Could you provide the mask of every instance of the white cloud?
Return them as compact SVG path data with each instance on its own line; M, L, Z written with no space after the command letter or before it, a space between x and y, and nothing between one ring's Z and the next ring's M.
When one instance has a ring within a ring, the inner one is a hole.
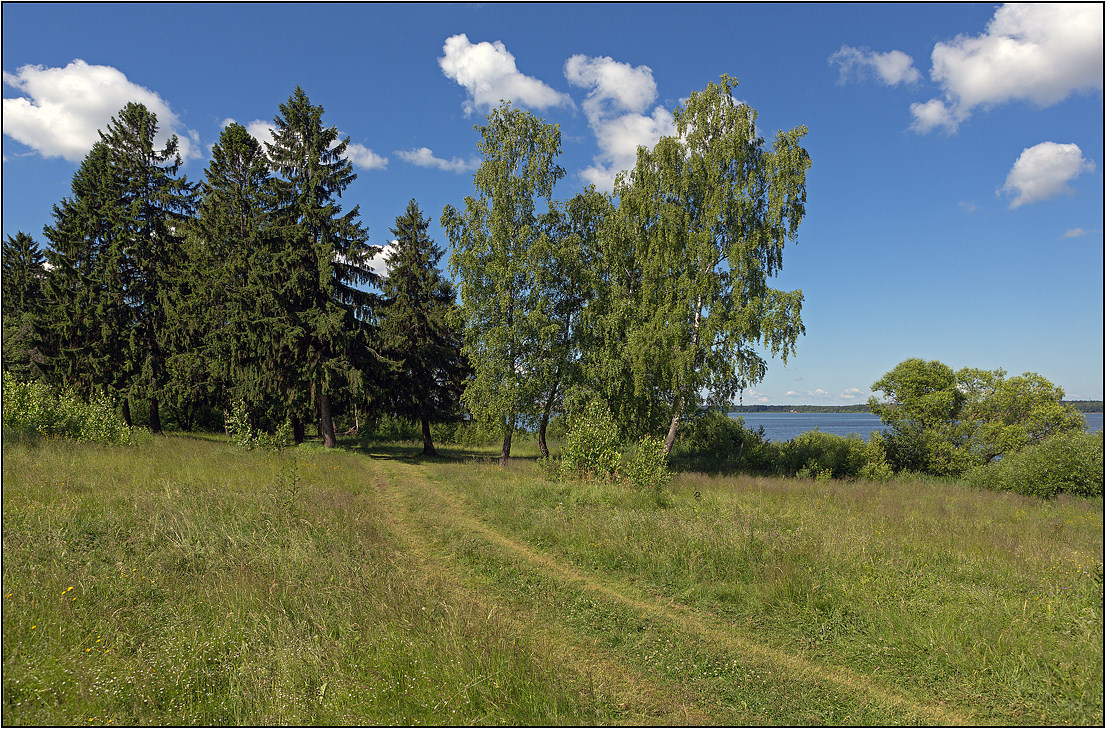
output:
M763 403L767 403L771 400L769 396L756 390L748 390L743 392L742 398L750 400L752 402Z
M417 149L403 150L397 150L396 155L405 162L422 167L434 168L457 173L472 171L479 167L480 161L474 157L466 161L456 157L447 160L436 157L428 147L421 147Z
M977 212L979 208L977 204L973 201L962 201L957 205L966 213L971 214Z
M644 113L657 96L656 85L649 66L633 67L606 57L590 58L579 54L571 57L565 64L565 78L574 86L589 89L583 108L600 150L593 160L594 164L581 172L581 178L605 192L612 190L617 173L634 167L638 146L653 147L662 136L675 135L676 129L671 112L658 106L649 114Z
M1044 142L1029 148L1025 149L1014 164L999 194L1017 194L1010 205L1010 209L1048 199L1057 195L1073 192L1068 183L1083 172L1094 170L1094 164L1083 157L1082 152L1076 144L1059 144L1052 142Z
M792 397L799 396L800 392L793 390L789 390L785 393L785 397Z
M920 133L927 133L938 127L942 127L949 132L955 131L959 123L952 109L947 106L944 101L937 99L932 99L927 102L911 104L910 108L914 121L911 128Z
M910 107L916 119L912 128L923 134L940 125L952 133L978 107L984 108L1014 100L1026 100L1043 107L1058 103L1074 92L1103 90L1103 5L1098 3L1060 3L1056 4L1010 4L999 7L982 34L977 36L959 36L949 43L937 43L932 53L931 78L943 87L944 103L937 99Z
M846 45L829 57L829 62L837 64L840 70L839 84L849 80L862 81L874 77L886 85L908 84L919 81L922 75L914 66L912 57L898 50L894 50L884 53L878 53L865 49L854 48Z
M380 249L380 251L368 261L369 267L376 273L382 277L387 277L390 269L390 258L395 249L398 241L393 239Z
M106 129L111 119L129 102L140 102L157 115L159 128L155 143L163 146L172 134L178 134L178 152L184 161L199 157L201 146L196 132L185 129L166 101L155 92L129 81L123 73L114 67L89 64L79 58L63 68L24 65L13 74L3 71L3 83L25 95L3 99L3 133L35 150L44 157L61 157L73 162L80 161L99 139L97 131Z
M560 106L574 106L569 95L556 91L542 82L519 72L514 57L500 41L472 44L464 33L448 37L443 46L443 56L439 60L439 65L446 76L468 90L469 98L463 106L467 115L477 111L486 112L504 100L510 100L517 105L529 108L538 109Z
M1082 237L1098 231L1087 230L1081 227L1076 227L1065 232L1062 237L1066 239L1071 238Z
M853 387L845 389L846 390L839 395L840 399L847 400L852 400L860 398L864 398L866 399L869 393L859 388Z
M249 134L262 144L262 148L267 150L266 144L272 144L274 140L273 134L274 132L271 123L263 120L255 120L246 124L245 126Z
M380 155L363 145L350 142L347 147L346 157L354 166L369 170L386 169L388 161L387 158Z

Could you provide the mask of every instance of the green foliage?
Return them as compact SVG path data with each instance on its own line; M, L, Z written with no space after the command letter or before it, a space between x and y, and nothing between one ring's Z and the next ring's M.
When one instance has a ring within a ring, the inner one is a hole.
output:
M42 311L46 271L44 267L45 257L32 237L20 231L14 237L9 235L2 245L0 284L2 291L0 295L0 308L2 312L2 325L3 369L25 377L31 377L39 374L41 358L36 346L34 330Z
M575 478L609 480L617 476L621 458L618 429L611 416L609 409L601 401L594 400L580 413L571 418L570 428L562 446L560 468L561 477L566 479Z
M673 451L673 456L694 461L711 461L720 465L727 464L737 466L750 471L774 471L768 460L768 445L764 438L763 428L753 431L746 428L743 419L730 417L716 410L709 410L698 415L686 425Z
M795 475L801 478L857 478L867 462L867 444L857 435L843 437L815 430L803 433L791 440L776 445L778 454L777 468L780 475Z
M287 363L288 380L299 390L292 396L299 407L294 416L304 415L309 402L316 403L325 446L337 446L330 406L331 394L344 384L354 391L361 390L366 371L374 369L372 319L376 296L365 289L365 284L380 285L379 277L369 268L369 261L380 249L367 244L368 235L359 218L359 205L344 213L338 199L357 176L346 154L350 138L340 139L337 128L323 124L324 107L313 104L298 85L287 101L281 105L273 123L273 144L266 143L271 167L280 176L273 181L279 205L274 214L282 228L281 245L277 253L285 276L280 307L293 323L283 344L294 354Z
M233 442L247 450L251 450L256 447L278 451L290 444L292 435L290 419L286 421L271 434L253 425L251 415L244 400L238 400L225 418L225 427Z
M1084 419L1069 405L1062 403L1064 391L1036 373L1028 373L1006 380L1004 370L988 371L966 368L956 372L943 363L912 358L901 363L873 384L872 390L885 392L886 400L869 399L869 407L891 428L884 442L887 462L896 469L923 472L940 476L959 475L971 468L1005 458L1032 444L1040 443L1054 434L1083 430Z
M1103 446L1103 435L1101 431L1092 434L1074 431L1057 434L1005 457L996 462L978 466L967 473L965 478L974 485L995 490L1007 490L1026 495L1051 498L1061 493L1087 497L1102 496L1104 467Z
M461 353L461 338L456 323L458 318L453 285L437 268L444 251L426 235L430 221L424 218L415 200L410 200L404 215L397 217L393 233L396 242L388 258L389 272L382 285L384 295L380 333L387 357L398 363L389 373L383 385L383 398L389 412L429 422L456 417L468 367ZM424 428L424 453L433 455L432 429Z
M724 75L720 82L692 94L674 113L677 135L662 138L652 150L639 150L635 168L616 179L617 212L601 239L597 292L589 323L601 345L585 355L598 392L610 403L624 432L655 433L658 424L668 431L665 448L672 449L679 420L699 407L704 394L709 405L720 405L764 377L767 365L758 348L787 360L804 328L801 320L802 292L772 289L768 282L781 270L784 245L795 240L806 209L805 175L812 161L801 143L806 127L779 133L770 148L756 134L756 111L732 98L736 80Z
M511 438L516 427L537 417L543 392L553 379L555 364L544 352L557 333L545 297L547 263L552 255L552 243L535 205L537 197L550 200L554 185L565 173L555 162L561 145L559 128L525 111L512 109L508 101L488 114L487 123L478 127L482 140L478 147L484 158L474 177L476 196L466 197L463 211L446 205L440 219L454 249L449 266L459 280L464 343L463 352L474 369L462 398L467 409L486 426L498 426L504 438L501 463L506 464L510 456Z
M661 495L663 487L672 480L672 474L668 469L663 439L645 435L635 446L622 454L621 474L635 490L650 491Z
M45 384L37 381L23 382L8 372L3 372L3 421L5 425L21 431L47 436L63 437L78 441L122 445L133 442L132 433L116 413L109 399L101 394L96 394L87 403L71 391L59 392Z
M858 474L859 478L870 481L887 481L893 477L894 472L887 459L886 446L882 433L872 432L865 448L865 461Z

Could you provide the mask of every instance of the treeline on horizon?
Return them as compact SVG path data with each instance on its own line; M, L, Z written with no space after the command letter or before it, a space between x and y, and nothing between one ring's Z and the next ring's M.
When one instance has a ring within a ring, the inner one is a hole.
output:
M872 413L871 407L866 404L856 404L852 405L732 405L727 408L727 412L733 413L790 412L805 413ZM1103 413L1105 409L1103 400L1062 400L1063 404L1083 413Z

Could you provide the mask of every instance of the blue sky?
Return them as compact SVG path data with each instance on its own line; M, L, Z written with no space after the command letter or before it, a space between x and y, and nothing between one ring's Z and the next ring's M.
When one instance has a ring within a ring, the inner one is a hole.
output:
M771 360L767 377L744 396L744 402L841 404L865 401L872 382L908 356L940 360L952 366L1039 372L1079 399L1103 398L1103 5L1029 7L986 4L371 4L3 4L3 236L25 230L40 242L53 205L67 195L73 172L107 120L130 99L145 102L186 147L185 175L198 182L223 125L233 118L261 136L297 84L326 111L323 119L349 137L358 179L345 191L344 204L358 204L374 245L383 245L411 197L433 221L431 236L448 246L438 221L443 207L471 194L478 124L491 103L503 96L561 126L565 175L554 196L568 198L590 181L602 186L631 161L636 144L654 144L681 98L728 73L740 81L735 95L758 110L762 136L805 123L813 165L808 177L808 209L796 245L788 248L777 287L803 290L806 333L787 365Z

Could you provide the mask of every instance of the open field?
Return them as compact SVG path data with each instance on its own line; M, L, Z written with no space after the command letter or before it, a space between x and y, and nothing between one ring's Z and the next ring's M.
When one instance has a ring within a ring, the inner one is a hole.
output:
M428 460L402 445L247 452L217 440L174 436L127 448L22 440L5 432L3 453L3 723L8 724L1003 724L1103 724L1103 501L1060 498L1050 502L938 481L832 482L681 474L661 496L613 484L550 482L531 458L501 469L478 450L439 449L448 457Z

